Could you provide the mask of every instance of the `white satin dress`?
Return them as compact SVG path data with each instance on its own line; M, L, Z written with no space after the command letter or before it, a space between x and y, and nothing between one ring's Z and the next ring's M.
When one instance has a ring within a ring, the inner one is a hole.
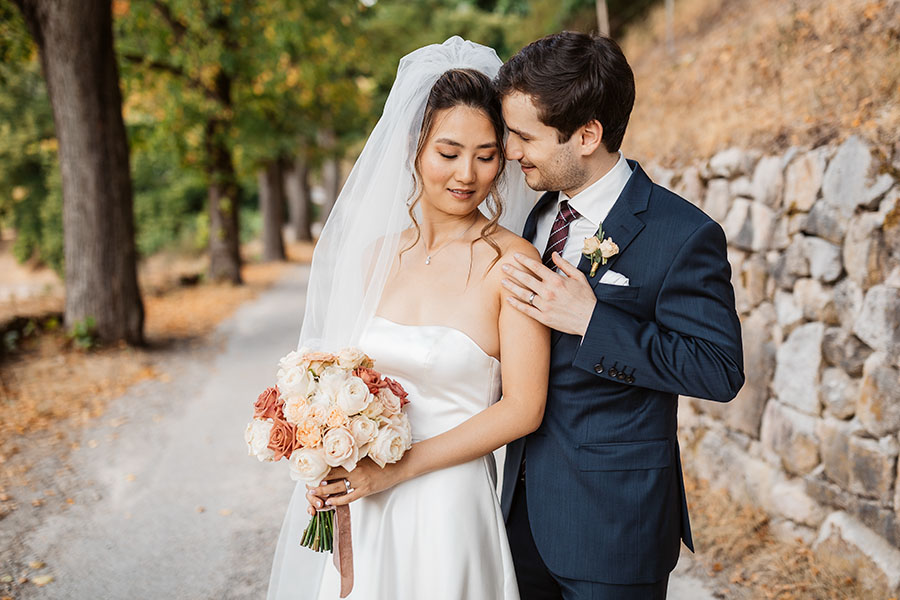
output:
M515 575L496 489L496 470L492 454L470 462L426 474L350 504L354 555L354 588L349 598L353 600L519 600ZM405 408L411 423L414 442L432 437L453 428L498 400L500 393L500 361L488 355L463 331L441 325L403 325L377 316L373 318L360 343L360 348L375 360L375 369L403 384L411 401ZM335 569L328 564L322 578L319 600L331 600L339 598L339 578Z

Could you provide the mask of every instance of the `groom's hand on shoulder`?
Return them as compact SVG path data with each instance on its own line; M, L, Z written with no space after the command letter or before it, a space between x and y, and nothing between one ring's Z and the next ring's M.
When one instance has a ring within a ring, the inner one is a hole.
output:
M523 313L551 328L564 333L583 336L587 329L597 300L585 275L555 252L551 255L561 273L550 270L540 262L519 253L515 254L515 259L519 264L505 264L502 268L507 277L503 281L503 285L512 294L506 298L510 304Z

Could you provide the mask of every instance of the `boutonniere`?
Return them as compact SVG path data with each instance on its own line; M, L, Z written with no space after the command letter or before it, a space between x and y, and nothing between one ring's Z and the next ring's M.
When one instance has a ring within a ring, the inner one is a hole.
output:
M604 233L601 225L594 237L585 238L583 250L583 254L591 259L591 264L590 277L594 277L599 266L606 264L608 259L618 254L619 248L610 236L604 239L603 235Z

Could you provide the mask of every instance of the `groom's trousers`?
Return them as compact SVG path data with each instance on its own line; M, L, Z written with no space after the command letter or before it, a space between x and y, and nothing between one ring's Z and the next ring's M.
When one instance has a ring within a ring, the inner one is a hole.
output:
M668 576L661 581L650 584L620 585L568 579L557 576L549 571L539 553L532 535L527 512L527 501L523 472L517 482L507 523L507 531L515 568L521 600L664 600L666 595ZM573 548L573 552L579 552L578 548ZM597 561L604 560L599 555Z

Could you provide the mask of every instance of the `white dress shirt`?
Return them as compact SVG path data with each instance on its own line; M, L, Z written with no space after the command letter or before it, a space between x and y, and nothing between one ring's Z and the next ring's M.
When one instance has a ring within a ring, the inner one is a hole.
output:
M534 245L542 255L547 245L553 223L559 211L559 203L565 200L569 200L569 205L579 213L580 217L570 223L568 237L562 253L563 258L577 267L581 259L584 239L595 235L600 224L605 219L626 185L632 173L631 169L620 150L618 160L612 169L594 183L571 198L560 192L557 199L557 203L538 217Z

